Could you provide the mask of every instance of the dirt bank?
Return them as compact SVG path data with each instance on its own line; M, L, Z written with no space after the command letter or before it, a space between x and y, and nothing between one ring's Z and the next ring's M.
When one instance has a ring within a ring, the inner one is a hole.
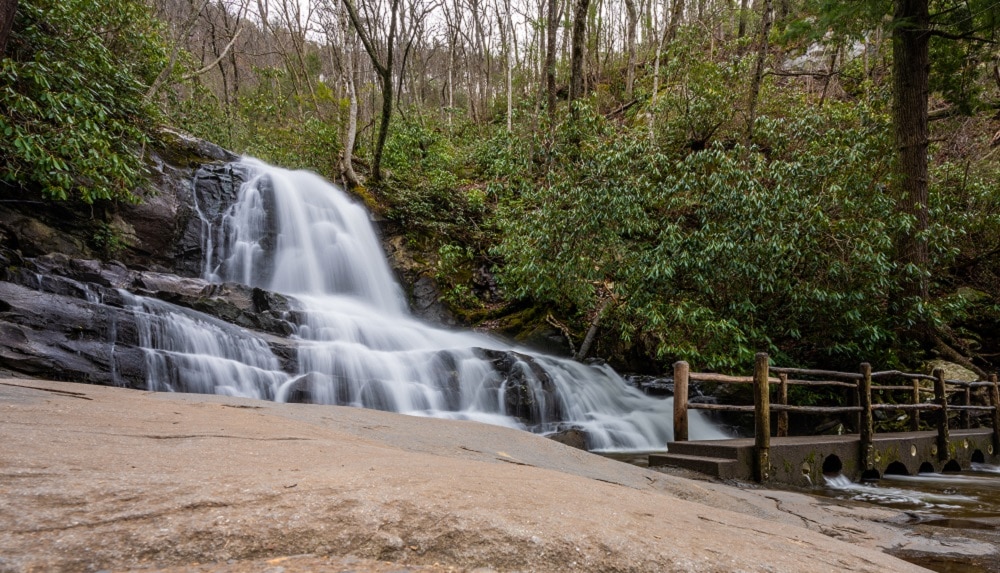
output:
M585 453L527 433L468 422L435 420L341 407L278 404L214 396L147 393L113 388L5 378L0 386L0 571L167 569L181 571L446 571L483 569L501 571L916 571L921 569L880 552L880 548L989 554L990 545L956 539L927 539L892 524L901 516L888 510L830 505L796 493L735 488L653 472Z

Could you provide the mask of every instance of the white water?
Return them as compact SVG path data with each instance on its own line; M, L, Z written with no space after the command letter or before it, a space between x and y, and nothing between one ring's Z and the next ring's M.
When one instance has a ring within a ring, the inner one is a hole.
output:
M977 503L977 498L959 494L953 491L932 492L902 487L888 486L880 482L877 484L857 483L842 475L825 476L826 485L829 489L834 490L853 500L886 505L922 509L953 509ZM901 484L911 484L916 487L937 483L957 482L963 479L968 483L968 478L956 478L942 474L920 474L916 476L884 475L882 481L892 481Z
M285 401L295 392L306 394L309 402L373 408L415 415L470 420L543 432L569 427L585 429L592 450L661 450L672 437L672 399L650 398L627 384L612 370L534 353L477 333L449 331L429 326L410 316L404 295L392 275L366 211L338 189L312 173L279 169L247 158L242 165L253 173L217 229L203 217L206 280L237 282L285 294L296 308L297 375L285 374L264 339L206 315L136 296L131 300L137 316L143 317L140 335L147 354L150 390L207 392ZM693 440L728 437L693 410L689 426ZM499 358L513 361L507 379L491 362ZM482 348L531 355L533 361L511 354L486 355Z
M1000 473L1000 466L993 465L982 463L973 462L971 465L971 469L974 471L986 473Z

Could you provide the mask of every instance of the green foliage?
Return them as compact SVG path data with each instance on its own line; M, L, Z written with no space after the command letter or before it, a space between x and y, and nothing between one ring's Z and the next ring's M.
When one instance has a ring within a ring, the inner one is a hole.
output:
M383 192L389 207L388 216L417 234L436 235L438 241L446 242L450 238L460 239L465 244L474 244L481 236L478 226L486 207L484 193L462 175L468 171L469 158L466 154L469 143L460 136L450 137L446 126L429 125L419 118L397 118L392 125L384 151L383 164L389 175ZM459 132L466 131L465 137L474 138L472 129L455 128Z
M753 57L746 56L722 63L709 61L695 54L677 54L665 71L665 92L657 101L656 109L652 110L657 119L655 131L659 144L667 150L703 149L712 141L736 139L738 127L735 122L742 103L747 99L736 86L741 86L743 79L752 73Z
M119 229L105 222L99 222L91 238L91 242L105 260L114 258L130 245L128 240Z
M61 200L77 198L89 204L98 199L136 201L134 193L143 173L142 150L150 141L150 132L160 118L156 109L143 101L145 86L165 63L165 48L143 3L136 0L23 0L19 5L7 57L0 61L0 134L0 158L6 166L2 176L6 182L38 188L48 197Z
M613 130L601 117L581 107L580 120L564 122L551 147L551 162L510 178L496 222L503 238L494 251L504 259L500 277L511 294L554 306L561 313L581 321L593 315L608 291L616 302L606 323L618 330L621 341L668 361L681 357L712 368L747 366L756 350L765 350L800 361L851 359L888 353L895 336L884 310L893 291L892 235L896 232L892 204L883 189L888 167L887 120L884 114L864 107L836 105L823 110L795 109L795 120L759 119L756 147L712 145L700 152L690 152L687 137L665 137L652 146L642 132ZM691 118L664 110L660 133L687 133ZM504 165L527 165L527 159L511 159L509 147L496 147L494 156Z
M442 291L445 301L454 308L475 309L482 305L470 288L472 263L474 263L474 251L470 248L455 244L447 244L441 246L438 250L439 257L435 277Z
M961 113L969 114L978 106L981 87L977 80L981 71L978 60L985 55L979 46L966 44L934 37L930 45L931 68L930 81L930 91L939 93L947 102L956 106Z

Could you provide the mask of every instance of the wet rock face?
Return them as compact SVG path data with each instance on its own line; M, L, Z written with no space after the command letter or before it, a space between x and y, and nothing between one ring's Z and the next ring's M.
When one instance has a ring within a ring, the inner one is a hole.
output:
M121 218L131 226L130 247L123 257L129 265L173 273L181 276L196 277L203 275L204 267L207 225L219 230L226 211L235 200L247 175L237 165L229 163L221 164L206 163L194 168L171 166L163 163L155 181L158 192L145 198L143 203L122 208ZM226 238L211 236L212 241ZM217 265L219 261L213 259L212 266Z
M480 348L475 350L480 357L490 361L498 376L487 382L487 386L492 386L491 390L501 391L504 409L506 414L517 418L529 426L543 424L562 419L562 405L551 376L539 365L533 357L516 352Z
M122 308L98 302L100 290L64 277L38 275L23 271L10 282L0 282L0 362L5 368L29 375L52 377L63 380L138 388L143 386L145 369L144 356L138 346L138 335L131 313ZM120 297L115 297L116 291L106 293L120 304Z
M237 284L210 284L203 280L147 271L130 270L120 264L68 258L64 255L50 255L33 259L20 257L16 252L0 248L0 264L4 264L0 284L0 367L28 375L107 385L145 388L147 366L135 313L123 291L173 303L258 332L267 342L287 372L294 372L297 364L294 342L285 338L294 331L288 299L278 294Z
M413 284L411 294L412 310L417 317L438 324L455 325L456 321L441 301L441 294L433 279L425 275L419 277Z

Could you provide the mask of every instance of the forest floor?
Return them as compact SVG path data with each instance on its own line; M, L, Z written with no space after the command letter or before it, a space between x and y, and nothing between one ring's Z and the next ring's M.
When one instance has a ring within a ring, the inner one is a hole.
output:
M218 396L157 393L40 380L0 378L0 571L45 571L300 572L591 571L922 571L884 552L977 556L995 561L995 548L989 540L934 534L907 526L903 512L818 498L795 492L740 487L648 470L580 451L529 433L470 422L421 418L353 408L272 403Z

